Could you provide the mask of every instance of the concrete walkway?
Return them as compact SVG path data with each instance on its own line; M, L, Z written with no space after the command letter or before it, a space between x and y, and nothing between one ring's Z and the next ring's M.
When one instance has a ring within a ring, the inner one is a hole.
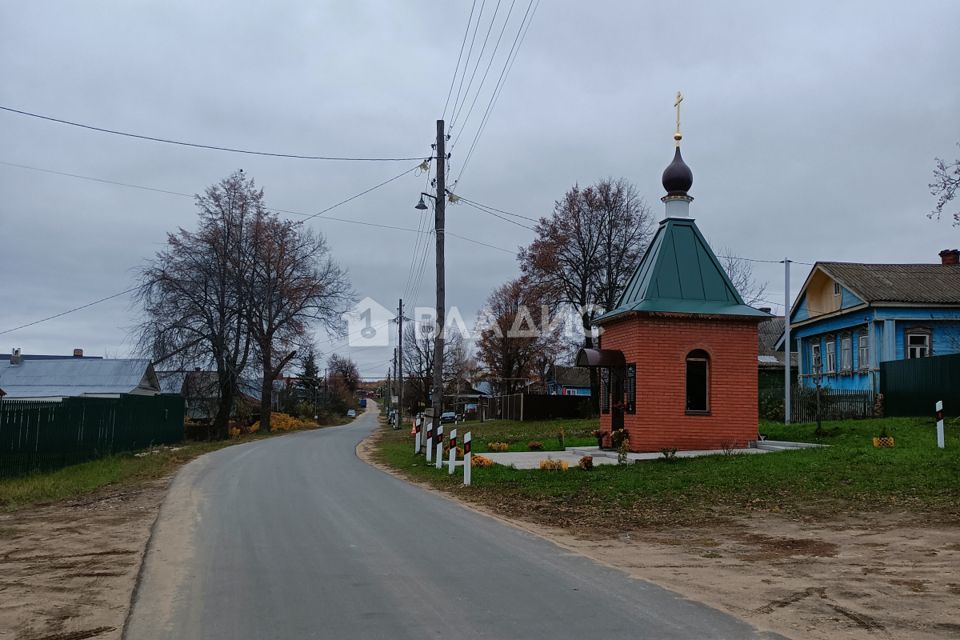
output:
M594 465L617 464L617 452L612 450L602 450L595 446L583 446L581 447L569 447L562 451L540 451L485 453L481 454L497 463L519 469L538 469L540 461L549 459L566 461L571 467L575 467L582 456L588 455L592 456ZM728 452L723 449L679 451L675 454L677 458L686 458L713 455L750 455L817 447L822 445L776 441L759 442L756 448L735 449ZM640 461L648 461L663 458L662 454L658 452L649 453L627 453L628 464Z

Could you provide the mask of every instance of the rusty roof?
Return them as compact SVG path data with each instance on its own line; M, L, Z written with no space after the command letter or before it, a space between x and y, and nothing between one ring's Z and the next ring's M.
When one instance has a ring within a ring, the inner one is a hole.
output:
M824 272L848 288L865 302L874 303L949 304L960 304L960 265L926 264L878 264L831 262L819 262L816 266L820 267Z

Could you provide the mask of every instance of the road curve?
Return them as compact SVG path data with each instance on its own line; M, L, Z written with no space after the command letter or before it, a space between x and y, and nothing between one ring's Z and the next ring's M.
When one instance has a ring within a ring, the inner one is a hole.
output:
M356 457L354 447L377 427L375 407L350 425L300 433L222 449L191 462L176 476L155 527L124 636L127 640L178 639L242 639L495 638L512 639L611 638L770 638L735 618L562 549L538 537L479 514L373 468Z

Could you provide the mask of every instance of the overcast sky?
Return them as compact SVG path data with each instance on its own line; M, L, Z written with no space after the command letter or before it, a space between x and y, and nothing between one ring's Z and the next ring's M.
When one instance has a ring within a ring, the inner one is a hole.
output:
M683 90L683 152L695 175L691 213L715 248L760 260L936 262L938 250L960 245L957 228L925 218L935 202L928 189L935 156L955 157L960 136L960 85L958 78L960 2L680 2L660 3L542 0L456 192L477 201L532 217L547 214L569 186L625 176L662 216L660 174L671 158L675 92ZM111 129L206 144L295 154L388 157L428 156L457 60L472 1L124 2L5 2L0 9L0 105ZM188 198L0 165L0 332L132 287L134 270L162 246L167 232L195 225L196 209ZM242 168L265 189L268 206L314 213L412 167L416 162L329 162L271 158L188 148L113 136L0 111L0 162L191 194ZM336 259L347 268L356 291L393 308L405 292L408 304L433 305L433 248L418 287L408 282L419 234L323 219L328 216L416 229L424 222L413 207L427 177L410 174L308 223L326 234ZM473 315L493 288L518 274L514 253L533 233L460 204L447 209L447 230L508 251L447 238L447 303ZM66 353L80 346L90 355L128 356L138 312L127 295L2 336L0 345L33 353ZM473 114L453 128L451 178L457 177L529 0L517 1ZM384 373L390 349L339 349L359 362L364 376ZM783 304L783 266L754 262L755 276L769 282L767 299ZM470 99L512 0L503 0ZM480 49L496 1L486 0L473 55ZM794 265L792 288L798 291L809 267Z

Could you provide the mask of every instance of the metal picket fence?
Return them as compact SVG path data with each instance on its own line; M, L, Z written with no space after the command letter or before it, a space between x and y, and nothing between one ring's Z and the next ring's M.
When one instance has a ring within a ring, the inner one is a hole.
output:
M0 477L19 475L38 470L49 470L111 454L135 450L159 444L171 444L183 440L184 400L178 395L141 396L124 394L118 398L67 398L57 402L0 399Z

